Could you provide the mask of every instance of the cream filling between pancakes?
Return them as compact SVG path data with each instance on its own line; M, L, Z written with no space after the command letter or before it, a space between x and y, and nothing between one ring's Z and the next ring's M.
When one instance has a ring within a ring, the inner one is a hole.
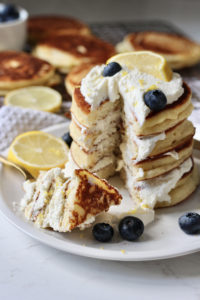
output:
M186 159L180 166L169 172L156 178L138 182L136 182L130 171L126 169L127 182L126 183L128 189L131 194L133 194L136 192L142 204L146 205L150 208L154 208L157 202L166 202L164 201L170 202L171 198L169 194L172 189L173 189L184 174L190 171L193 165L191 158Z

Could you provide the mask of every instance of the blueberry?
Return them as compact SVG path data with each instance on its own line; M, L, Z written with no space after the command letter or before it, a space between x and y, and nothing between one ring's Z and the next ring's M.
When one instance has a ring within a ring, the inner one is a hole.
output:
M113 227L106 223L99 223L94 225L92 232L95 239L100 242L109 242L112 238L114 234L114 232Z
M144 225L142 221L138 218L133 216L127 216L120 221L119 226L119 232L121 236L124 240L130 241L134 241L138 239L143 233L144 229Z
M68 131L67 133L65 133L62 137L62 138L69 147L70 147L73 140Z
M151 90L145 93L144 96L144 101L147 106L153 111L157 112L160 111L165 108L165 107L167 103L167 99L164 93L160 90L156 90Z
M179 218L179 225L180 227L185 233L190 234L194 234L200 231L200 215L197 213L191 212L189 212L183 215Z
M107 65L105 67L102 74L105 77L112 76L119 72L122 68L117 62L112 62Z
M19 12L16 6L12 4L6 4L3 8L0 13L1 13L1 15L5 17L6 21L14 20L18 18L19 18Z

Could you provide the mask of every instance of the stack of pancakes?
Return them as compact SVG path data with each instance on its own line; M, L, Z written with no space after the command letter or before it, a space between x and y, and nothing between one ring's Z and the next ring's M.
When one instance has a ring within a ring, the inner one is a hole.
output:
M136 32L126 35L123 41L116 45L117 52L124 52L135 51L148 50L156 52L164 56L170 65L174 69L180 69L186 67L192 66L200 61L200 45L192 41L188 38L183 36L172 33L159 32L151 31L146 31L142 32Z
M123 116L124 130L122 136L121 153L124 167L121 173L127 184L129 191L133 198L137 198L138 202L145 204L152 202L152 207L162 207L174 205L180 202L189 196L195 189L198 183L198 178L197 169L192 159L193 141L193 137L195 130L192 123L186 119L191 113L193 108L191 102L191 91L187 85L183 82L184 93L173 103L166 106L163 111L151 113L147 116L143 126L139 126L138 121L133 117L133 122L129 121ZM153 146L146 159L140 159L139 149L145 150L145 148L150 141ZM170 201L159 201L159 193L163 193L163 191L171 197Z
M52 65L45 61L32 56L23 52L7 51L2 51L0 54L0 95L4 95L13 90L19 88L36 85L43 85L52 86L57 83L59 79L55 73L54 67Z
M147 115L143 124L141 125L132 111L130 116L130 108L127 99L123 99L123 95L118 99L113 102L108 99L100 103L96 108L92 108L83 95L80 87L75 88L73 95L72 106L71 110L72 114L72 121L70 127L70 133L74 140L71 147L71 159L76 166L87 169L98 174L99 177L107 178L115 174L117 170L121 169L121 175L125 181L130 194L139 203L152 207L162 207L174 205L180 202L189 196L195 189L198 184L198 177L197 170L192 158L194 128L191 122L187 120L192 111L193 107L191 103L191 89L183 82L182 88L184 92L176 101L166 106L162 111L156 112L151 112ZM140 152L145 153L146 149L150 149L144 158Z

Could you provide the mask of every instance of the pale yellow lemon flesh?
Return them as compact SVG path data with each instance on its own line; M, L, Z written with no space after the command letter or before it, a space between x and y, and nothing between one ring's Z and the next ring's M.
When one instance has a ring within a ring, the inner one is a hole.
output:
M31 86L33 87L28 87L15 90L8 93L5 98L4 103L6 105L19 106L19 107L32 109L49 112L55 112L59 111L60 108L62 103L62 98L60 94L58 92L51 88L42 86Z
M163 56L150 51L134 51L132 52L120 53L108 59L107 64L112 62L116 62L123 66L124 65L131 69L137 68L140 72L143 72L151 75L161 80L165 81L169 81L172 79L173 73L169 65L166 60Z
M48 170L55 167L64 167L64 166L68 159L68 153L69 149L67 145L63 140L52 135L41 131L32 131L21 134L15 138L9 149L8 154L8 159L29 171L32 176L36 178L41 170Z

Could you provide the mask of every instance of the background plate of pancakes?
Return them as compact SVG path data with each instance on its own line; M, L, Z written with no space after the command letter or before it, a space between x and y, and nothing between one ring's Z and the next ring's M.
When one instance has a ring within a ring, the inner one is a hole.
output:
M191 236L186 234L180 230L178 223L178 218L187 211L195 211L200 213L200 206L199 202L200 196L200 187L185 201L176 206L169 208L165 208L156 210L156 216L155 221L147 226L141 239L137 242L129 242L121 240L116 231L115 237L112 242L106 244L102 244L94 240L91 233L91 228L84 231L76 230L71 233L64 234L46 230L39 229L32 223L27 222L19 212L18 208L18 204L22 197L23 193L22 185L23 179L19 173L13 169L0 166L0 210L11 223L19 229L33 238L38 240L43 243L66 252L88 257L108 260L131 261L143 261L170 258L184 255L195 252L200 250L200 240L198 235ZM129 197L123 183L118 176L110 178L110 183L117 187L124 198ZM66 123L45 129L46 131L57 136L61 136L67 131ZM200 169L200 151L195 151L194 158Z

